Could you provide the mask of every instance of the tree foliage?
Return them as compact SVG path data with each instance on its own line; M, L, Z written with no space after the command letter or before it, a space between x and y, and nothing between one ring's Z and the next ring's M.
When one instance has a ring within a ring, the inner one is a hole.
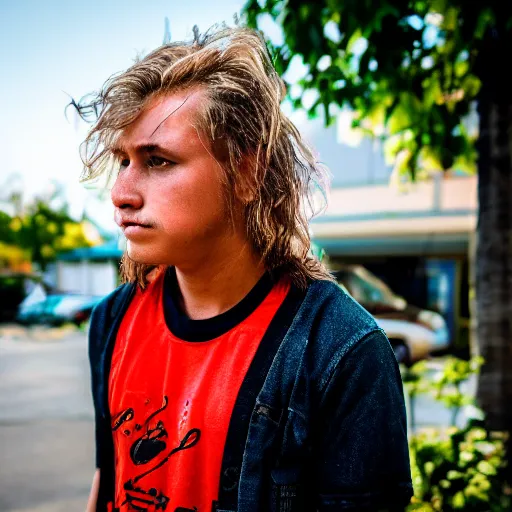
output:
M0 247L2 259L8 262L13 258L7 258L7 247L10 255L15 248L22 249L32 262L36 263L44 270L49 263L55 260L58 253L77 248L91 245L86 236L82 224L70 218L65 205L59 209L53 209L45 200L37 199L18 215L12 217L5 213L0 211L0 239L3 243Z
M467 119L481 85L476 66L480 46L490 27L499 27L501 31L510 31L512 23L512 2L497 0L478 2L471 0L385 0L378 2L371 0L248 0L244 8L246 20L250 26L263 28L271 18L275 23L273 30L282 32L269 45L278 71L287 76L299 63L304 71L298 81L299 87L290 88L290 97L295 107L304 108L313 116L322 108L327 124L333 120L333 106L350 108L353 112L353 128L384 139L386 155L395 165L395 170L415 177L418 169L456 169L470 171L475 169L476 154L474 148L476 130L468 125ZM305 90L314 91L314 101L304 105Z

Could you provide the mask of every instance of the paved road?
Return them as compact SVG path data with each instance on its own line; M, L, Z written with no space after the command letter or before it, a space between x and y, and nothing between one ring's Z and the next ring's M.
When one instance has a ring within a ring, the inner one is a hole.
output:
M89 373L87 359L85 334L77 331L38 329L30 331L15 327L0 327L0 512L78 512L84 510L94 468L93 457L93 419L89 389Z

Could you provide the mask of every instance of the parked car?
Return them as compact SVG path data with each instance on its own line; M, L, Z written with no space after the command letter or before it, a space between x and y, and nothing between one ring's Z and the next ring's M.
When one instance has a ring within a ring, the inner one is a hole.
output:
M56 293L41 295L40 290L35 290L19 306L18 313L16 317L16 321L24 325L37 324L44 324L57 326L69 322L79 325L88 320L93 308L102 298L97 296L66 293Z
M386 333L391 343L398 361L407 364L411 364L436 352L448 348L450 344L450 337L446 322L441 314L409 305L406 300L396 294L381 280L361 265L345 265L334 272L336 279L349 294L374 316L378 324Z

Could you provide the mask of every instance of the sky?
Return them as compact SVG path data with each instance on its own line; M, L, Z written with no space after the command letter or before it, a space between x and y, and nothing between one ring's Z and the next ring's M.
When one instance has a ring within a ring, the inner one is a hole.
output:
M109 76L130 66L138 55L145 55L161 44L164 36L165 17L169 17L172 40L188 39L196 23L202 32L215 23L225 21L232 23L233 15L240 12L244 1L232 0L91 0L84 2L65 0L0 0L0 97L2 101L0 129L0 149L2 156L0 171L0 196L10 189L22 187L26 198L48 192L54 179L63 185L74 216L79 218L86 204L87 212L107 228L113 228L108 197L101 203L79 182L82 166L78 149L87 131L87 125L77 119L70 108L66 120L65 109L71 97L78 99L86 94L99 89Z

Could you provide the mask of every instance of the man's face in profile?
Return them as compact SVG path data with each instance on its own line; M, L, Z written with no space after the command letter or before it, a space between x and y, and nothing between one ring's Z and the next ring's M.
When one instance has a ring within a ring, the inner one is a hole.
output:
M124 130L118 147L115 151L121 164L120 171L111 193L111 197L115 208L115 218L126 236L128 256L138 263L181 265L201 261L217 248L224 237L229 235L230 226L224 200L223 171L210 150L206 137L200 135L195 127L198 109L206 108L207 99L200 89L177 92L151 100L140 116Z

